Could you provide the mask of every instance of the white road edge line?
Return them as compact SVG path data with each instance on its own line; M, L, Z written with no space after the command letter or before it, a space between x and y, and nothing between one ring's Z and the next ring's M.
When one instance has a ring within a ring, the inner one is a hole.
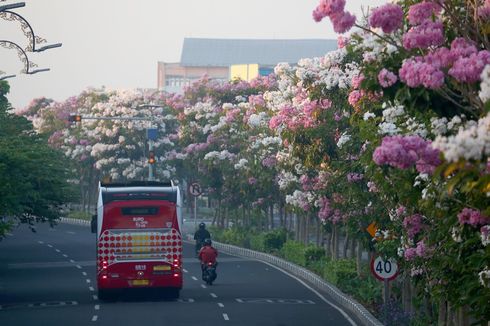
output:
M333 303L327 299L321 294L316 290L307 284L302 280L288 272L274 265L267 262L262 261L263 263L268 265L274 268L295 279L307 288L314 293L321 299L328 304L337 310L349 321L351 325L356 326L358 325L347 315L347 314L344 310Z
M93 322L97 321L98 317L99 316L95 315L92 317L92 322Z
M223 313L223 317L225 321L226 319L228 322L229 318L228 315L225 313Z

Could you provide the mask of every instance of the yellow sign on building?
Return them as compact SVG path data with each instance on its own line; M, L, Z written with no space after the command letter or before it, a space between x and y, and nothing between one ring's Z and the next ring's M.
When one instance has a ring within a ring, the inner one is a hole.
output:
M231 65L230 68L230 80L240 79L246 81L250 81L258 77L259 75L259 65L257 64L238 64L236 65Z

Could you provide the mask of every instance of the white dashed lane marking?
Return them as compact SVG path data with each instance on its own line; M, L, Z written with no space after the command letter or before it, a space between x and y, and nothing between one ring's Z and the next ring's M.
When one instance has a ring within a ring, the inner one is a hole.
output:
M194 276L192 276L192 279L196 281L199 280Z
M223 308L224 306L224 304L222 303L217 303L220 308Z
M63 254L63 257L67 258L68 256L69 255Z
M92 317L92 322L93 322L97 321L98 317L99 316L95 315Z
M228 315L225 313L223 313L223 317L225 321L226 319L228 322L229 318Z
M38 241L39 244L44 244L44 242L42 241Z
M207 288L206 285L202 284L201 283L201 287L205 289Z
M94 308L95 310L99 310L100 309L100 305L95 305Z
M54 247L50 244L46 245L51 248L52 248Z
M60 253L60 250L59 249L55 249L56 252Z
M87 276L87 273L86 272L82 272L83 277L84 276Z
M90 279L86 279L87 284L88 283L91 283L91 280Z
M93 287L91 286L90 285L89 290L93 292L94 291L95 291Z
M217 298L217 295L214 293L210 293L210 294L213 298Z

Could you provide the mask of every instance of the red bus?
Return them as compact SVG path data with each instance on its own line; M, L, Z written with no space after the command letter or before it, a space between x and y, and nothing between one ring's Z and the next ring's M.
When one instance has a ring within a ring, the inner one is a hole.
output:
M97 254L96 261L98 296L100 300L108 300L113 298L115 290L134 288L164 288L171 297L178 298L183 285L182 264L182 243L181 228L182 224L181 207L181 200L179 188L171 183L147 181L126 183L99 183L99 191L96 220L92 222L92 232L97 233Z

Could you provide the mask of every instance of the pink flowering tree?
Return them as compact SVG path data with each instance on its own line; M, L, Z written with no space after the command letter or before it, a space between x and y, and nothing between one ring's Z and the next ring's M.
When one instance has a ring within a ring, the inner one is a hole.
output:
M387 255L399 255L407 275L435 300L439 300L439 308L444 310L447 302L454 308L459 308L463 319L468 314L481 321L490 319L490 292L487 279L490 251L488 247L489 185L489 99L490 45L488 36L490 3L486 1L397 1L372 9L362 24L345 11L345 1L322 0L312 14L317 22L328 16L336 31L343 33L354 27L344 44L348 51L359 63L359 77L362 81L349 93L349 102L356 111L351 123L359 127L362 138L368 145L364 156L366 176L376 184L381 199L389 212L390 219L377 221L391 236L377 244L377 249ZM438 321L444 323L445 317Z

